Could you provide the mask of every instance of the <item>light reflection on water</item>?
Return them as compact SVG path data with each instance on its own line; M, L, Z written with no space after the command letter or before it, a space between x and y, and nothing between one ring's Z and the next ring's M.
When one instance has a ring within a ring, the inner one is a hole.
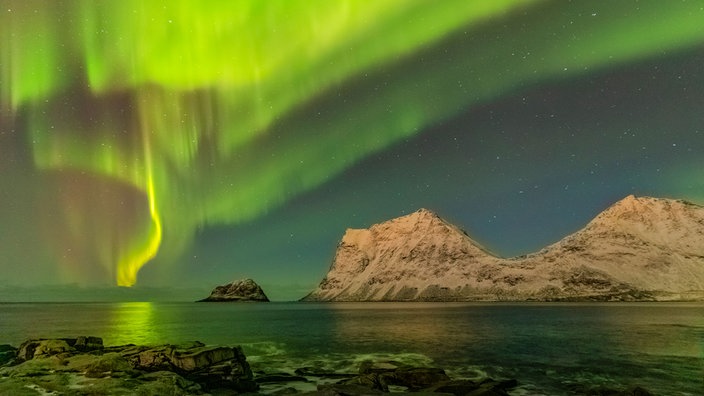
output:
M355 338L363 342L369 342L375 344L382 342L394 344L399 342L406 343L424 344L431 343L437 340L440 334L451 336L457 333L456 329L452 329L452 322L442 320L427 311L432 308L413 307L415 315L409 317L408 313L404 310L395 309L391 306L381 305L368 307L331 305L331 309L336 312L335 319L335 335L342 339L348 339ZM358 319L363 316L365 320Z
M148 302L122 302L120 303L115 303L110 313L110 332L109 339L115 344L119 345L132 343L137 344L156 344L165 342L160 338L160 330L154 314L155 309L154 303Z
M242 345L254 368L272 371L288 371L305 366L354 371L362 359L394 359L416 364L432 364L445 368L455 376L475 377L484 375L517 379L529 389L553 389L553 395L571 384L642 385L658 394L697 394L704 386L704 304L502 304L356 303L324 304L304 303L234 304L130 302L126 303L0 304L0 343L18 344L27 338L90 335L102 337L106 345L175 343L198 340L207 344Z

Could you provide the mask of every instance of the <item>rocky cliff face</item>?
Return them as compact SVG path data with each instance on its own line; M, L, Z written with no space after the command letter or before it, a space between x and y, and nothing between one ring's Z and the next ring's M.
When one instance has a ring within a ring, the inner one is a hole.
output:
M581 230L536 253L509 259L500 258L483 248L462 231L426 209L361 230L347 230L339 245L330 270L317 289L303 299L307 301L415 301L526 300L620 300L699 299L704 297L704 208L684 201L629 196L604 211Z
M269 300L259 285L251 279L241 279L225 285L218 286L211 292L210 296L200 301L203 302L218 302L243 301L268 302Z

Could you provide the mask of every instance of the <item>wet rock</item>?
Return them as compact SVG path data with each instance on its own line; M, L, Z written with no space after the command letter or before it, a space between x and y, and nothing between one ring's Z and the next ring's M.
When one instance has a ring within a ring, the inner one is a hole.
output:
M272 374L263 374L256 377L255 380L258 383L277 383L300 382L308 382L308 379L302 376L297 375L293 375L286 373L274 373Z
M186 379L175 373L168 371L158 371L154 372L146 373L139 377L141 380L158 383L167 388L176 389L181 389L190 393L200 392L201 388L200 385L192 381Z
M477 389L464 395L467 396L510 396L505 390L488 386L483 385Z
M508 390L514 388L518 385L517 381L513 379L509 380L499 381L489 378L488 378L478 383L474 383L474 389L469 389L472 385L472 381L466 381L465 385L467 388L463 390L461 386L451 390L452 388L446 386L437 388L438 391L449 391L457 395L476 396L509 396Z
M635 386L624 390L601 386L595 387L583 384L571 384L568 388L572 393L590 396L654 396L651 392L639 386Z
M165 345L143 350L131 348L128 353L128 357L136 369L147 371L171 371L184 375L187 379L197 382L207 389L225 388L240 391L255 391L259 388L253 380L253 374L244 354L239 347L232 348L228 347L208 347L201 343L193 343L179 346Z
M159 346L161 347L149 348L144 347L136 349L136 352L133 347L121 354L131 363L131 364L135 369L145 371L170 371L174 368L169 357L171 350L170 346Z
M17 359L21 361L26 361L31 359L51 356L64 353L74 353L77 351L90 351L104 348L102 338L89 336L80 336L75 338L39 339L31 339L22 343L18 349L17 354Z
M411 366L397 361L385 360L378 361L364 360L360 365L359 370L359 374L380 373L386 373L393 372L399 369L404 368L411 368Z
M78 336L73 346L75 348L79 351L83 351L83 352L101 349L103 349L103 342L102 338L98 337L88 336Z
M177 349L172 349L170 357L171 361L174 366L186 372L201 370L223 361L235 359L240 359L244 358L244 354L236 348L218 347L199 347L185 350Z
M412 367L405 364L393 361L367 361L360 363L359 374L355 377L343 380L330 387L319 387L319 392L329 392L317 394L355 394L343 392L357 392L363 389L366 394L377 394L373 392L393 392L397 394L420 395L447 395L500 396L508 395L507 390L516 387L518 382L514 380L498 381L489 379L479 382L468 380L451 380L443 369L431 367Z
M296 388L290 387L285 387L269 393L267 394L276 395L289 395L300 394L300 393Z
M16 359L17 349L10 345L6 344L0 344L0 366L13 362Z
M389 386L398 386L403 387L411 391L415 391L426 388L437 383L451 380L441 368L427 368L411 367L406 364L394 361L365 361L360 364L359 372L360 374L356 383L352 380L345 383L351 383L370 384L371 388L387 391Z
M312 377L331 379L340 379L351 378L357 376L357 374L344 373L340 373L332 371L322 370L317 369L308 367L302 367L304 368L299 368L294 371L294 374L299 376Z
M366 388L380 391L385 392L389 392L388 383L384 377L387 373L369 373L365 374L361 374L355 377L348 379L340 381L339 384L344 385L349 385L362 386Z
M194 372L187 375L186 378L194 381L200 384L206 389L219 389L217 388L232 389L241 392L253 392L259 389L258 384L253 380L253 376L250 368L246 361L241 361L236 358L225 361Z
M134 376L138 375L138 371L134 370L129 361L119 354L113 352L101 355L85 356L76 356L71 362L72 366L83 372L86 377L93 378L101 378L122 375L116 373L122 373L127 376Z
M507 391L510 389L515 388L518 384L515 379L501 381L497 381L489 378L482 381L478 389L468 394L474 396L499 396L508 395Z
M26 341L20 345L17 355L18 359L23 361L55 355L61 353L68 352L72 349L64 339L43 339L41 340L30 340Z
M327 384L325 385L318 385L316 395L325 396L350 396L383 395L385 392L362 385L354 384Z
M628 389L623 392L623 396L653 396L653 394L647 390L639 386L638 386Z
M453 380L441 382L425 389L424 391L430 392L447 393L458 395L465 395L479 388L479 383L469 380Z
M410 391L419 390L433 385L437 383L450 380L443 369L437 368L399 368L393 372L393 375L387 375L385 378L387 384L392 385L397 385L407 387Z

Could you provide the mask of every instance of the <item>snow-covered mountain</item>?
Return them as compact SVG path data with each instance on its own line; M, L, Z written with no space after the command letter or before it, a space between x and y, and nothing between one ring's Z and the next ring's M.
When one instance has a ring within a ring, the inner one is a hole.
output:
M581 230L536 253L508 259L498 257L479 245L463 231L425 209L363 229L348 229L339 244L330 270L316 289L302 300L307 301L457 301L484 300L682 300L704 298L704 207L684 201L635 196L631 195L616 203L600 214Z

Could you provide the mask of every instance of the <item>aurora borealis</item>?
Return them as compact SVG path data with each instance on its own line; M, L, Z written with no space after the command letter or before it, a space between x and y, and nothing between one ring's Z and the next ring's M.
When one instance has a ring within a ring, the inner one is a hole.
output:
M115 283L119 285L218 284L240 275L253 276L263 285L315 284L320 278L345 227L362 227L424 206L467 228L473 236L505 256L530 252L575 230L609 203L629 193L677 197L703 203L704 77L699 67L704 58L704 9L699 1L426 1L416 0L352 1L242 1L36 1L0 1L0 218L3 282L7 284L44 282Z

